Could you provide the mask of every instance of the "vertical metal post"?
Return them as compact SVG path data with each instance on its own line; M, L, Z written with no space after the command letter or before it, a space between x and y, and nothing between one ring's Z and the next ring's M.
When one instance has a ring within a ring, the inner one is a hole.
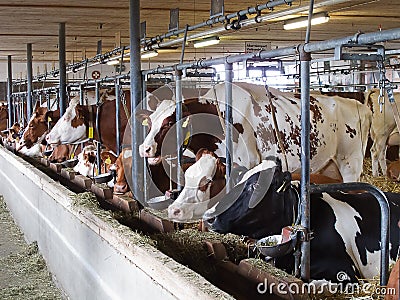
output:
M134 178L136 180L133 184L133 194L136 199L142 199L142 193L141 193L143 173L143 160L139 158L138 148L141 141L140 137L141 135L141 129L138 123L134 119L136 107L140 104L141 98L141 72L140 49L140 0L130 0L129 3L130 35L130 86L132 126L131 135L132 141L132 182Z
M121 97L120 82L120 78L116 78L115 83L116 103L115 101L116 119L116 154L118 155L120 154L121 146L121 142L120 138L121 134L120 115L120 101Z
M79 86L79 103L80 105L84 105L84 86L85 85L81 84Z
M176 127L177 149L177 189L180 190L182 186L181 178L182 172L180 166L182 159L183 154L182 150L183 140L182 119L183 115L182 114L182 72L181 70L175 70L176 90ZM172 176L172 174L169 175Z
M96 80L95 87L96 107L96 130L97 132L98 140L96 144L97 151L96 160L97 164L98 174L101 174L101 149L102 147L101 142L101 138L99 122L99 116L100 106L99 108L100 102L100 82Z
M310 53L304 52L304 47L300 49L301 73L301 79L300 77L301 85L301 181L300 185L301 197L301 225L306 229L306 235L301 245L301 277L304 281L308 281L310 278L310 243L308 233L310 226L310 94L309 90L310 82L310 65L311 57Z
M59 23L59 69L60 73L59 82L59 98L60 116L62 116L65 112L67 105L66 100L67 102L66 91L66 55L65 38L66 40L65 33L65 23Z
M232 134L232 125L233 121L232 112L232 92L233 70L233 64L225 62L225 130L226 136L225 134L226 154L226 190L228 193L231 187L230 179L232 160L231 154L233 153Z
M79 86L79 103L80 105L84 105L84 84L81 83ZM84 147L84 143L81 143L80 146L82 150Z
M8 55L8 67L7 72L8 70L7 83L7 92L8 112L8 126L11 127L14 123L13 103L12 98L12 66L11 55Z
M143 181L144 197L144 201L147 201L149 197L148 183L149 177L148 169L146 167L145 169L146 163L146 158L142 158L143 168ZM147 75L143 74L142 75L142 99L147 99L147 90L146 79ZM144 109L148 109L147 105L147 101L143 101L142 104L141 108ZM147 128L143 125L142 132L143 138L146 134Z
M28 42L27 47L27 108L26 117L29 122L33 110L32 91L32 44Z

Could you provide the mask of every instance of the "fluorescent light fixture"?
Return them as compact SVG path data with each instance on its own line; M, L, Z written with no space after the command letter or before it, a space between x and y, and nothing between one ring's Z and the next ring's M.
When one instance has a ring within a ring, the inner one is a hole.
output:
M305 27L308 25L308 17L300 17L298 18L291 19L284 21L283 29L287 30L296 29L298 28ZM315 25L325 23L329 21L329 17L327 13L325 12L321 12L323 13L317 13L312 15L311 25Z
M158 52L155 50L149 50L151 51L146 51L141 54L141 58L143 59L150 58L154 57L158 55Z
M116 65L120 64L120 61L117 59L113 59L115 60L111 60L107 61L108 62L105 64L110 65L113 66L111 65Z
M205 38L201 40L194 41L194 47L197 48L204 47L212 45L215 45L219 43L220 41L219 37L217 36L210 36L212 37Z

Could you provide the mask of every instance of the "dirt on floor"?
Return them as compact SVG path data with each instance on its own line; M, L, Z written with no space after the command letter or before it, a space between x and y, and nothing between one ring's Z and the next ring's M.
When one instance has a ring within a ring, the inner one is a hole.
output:
M16 225L13 220L2 197L0 195L0 290L0 299L5 300L14 299L23 300L27 299L54 300L67 298L57 288L52 280L52 276L47 269L44 259L40 254L36 242L29 245L25 242L23 234Z

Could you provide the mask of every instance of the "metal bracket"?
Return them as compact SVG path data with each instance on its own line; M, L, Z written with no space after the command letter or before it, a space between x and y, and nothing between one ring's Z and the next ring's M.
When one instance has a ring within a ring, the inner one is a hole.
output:
M337 60L357 60L378 61L383 61L385 57L385 49L383 46L377 45L362 45L354 44L350 43L352 44L344 44L336 46L334 52L334 59ZM344 52L344 48L364 48L367 47L370 49L376 49L376 55L375 53L371 54L367 53L346 53Z

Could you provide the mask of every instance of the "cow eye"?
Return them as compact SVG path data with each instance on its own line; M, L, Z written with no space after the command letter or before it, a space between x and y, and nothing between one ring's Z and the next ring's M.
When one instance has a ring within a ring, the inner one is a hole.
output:
M174 122L173 121L169 121L168 123L168 127L169 125L170 127L174 125Z

